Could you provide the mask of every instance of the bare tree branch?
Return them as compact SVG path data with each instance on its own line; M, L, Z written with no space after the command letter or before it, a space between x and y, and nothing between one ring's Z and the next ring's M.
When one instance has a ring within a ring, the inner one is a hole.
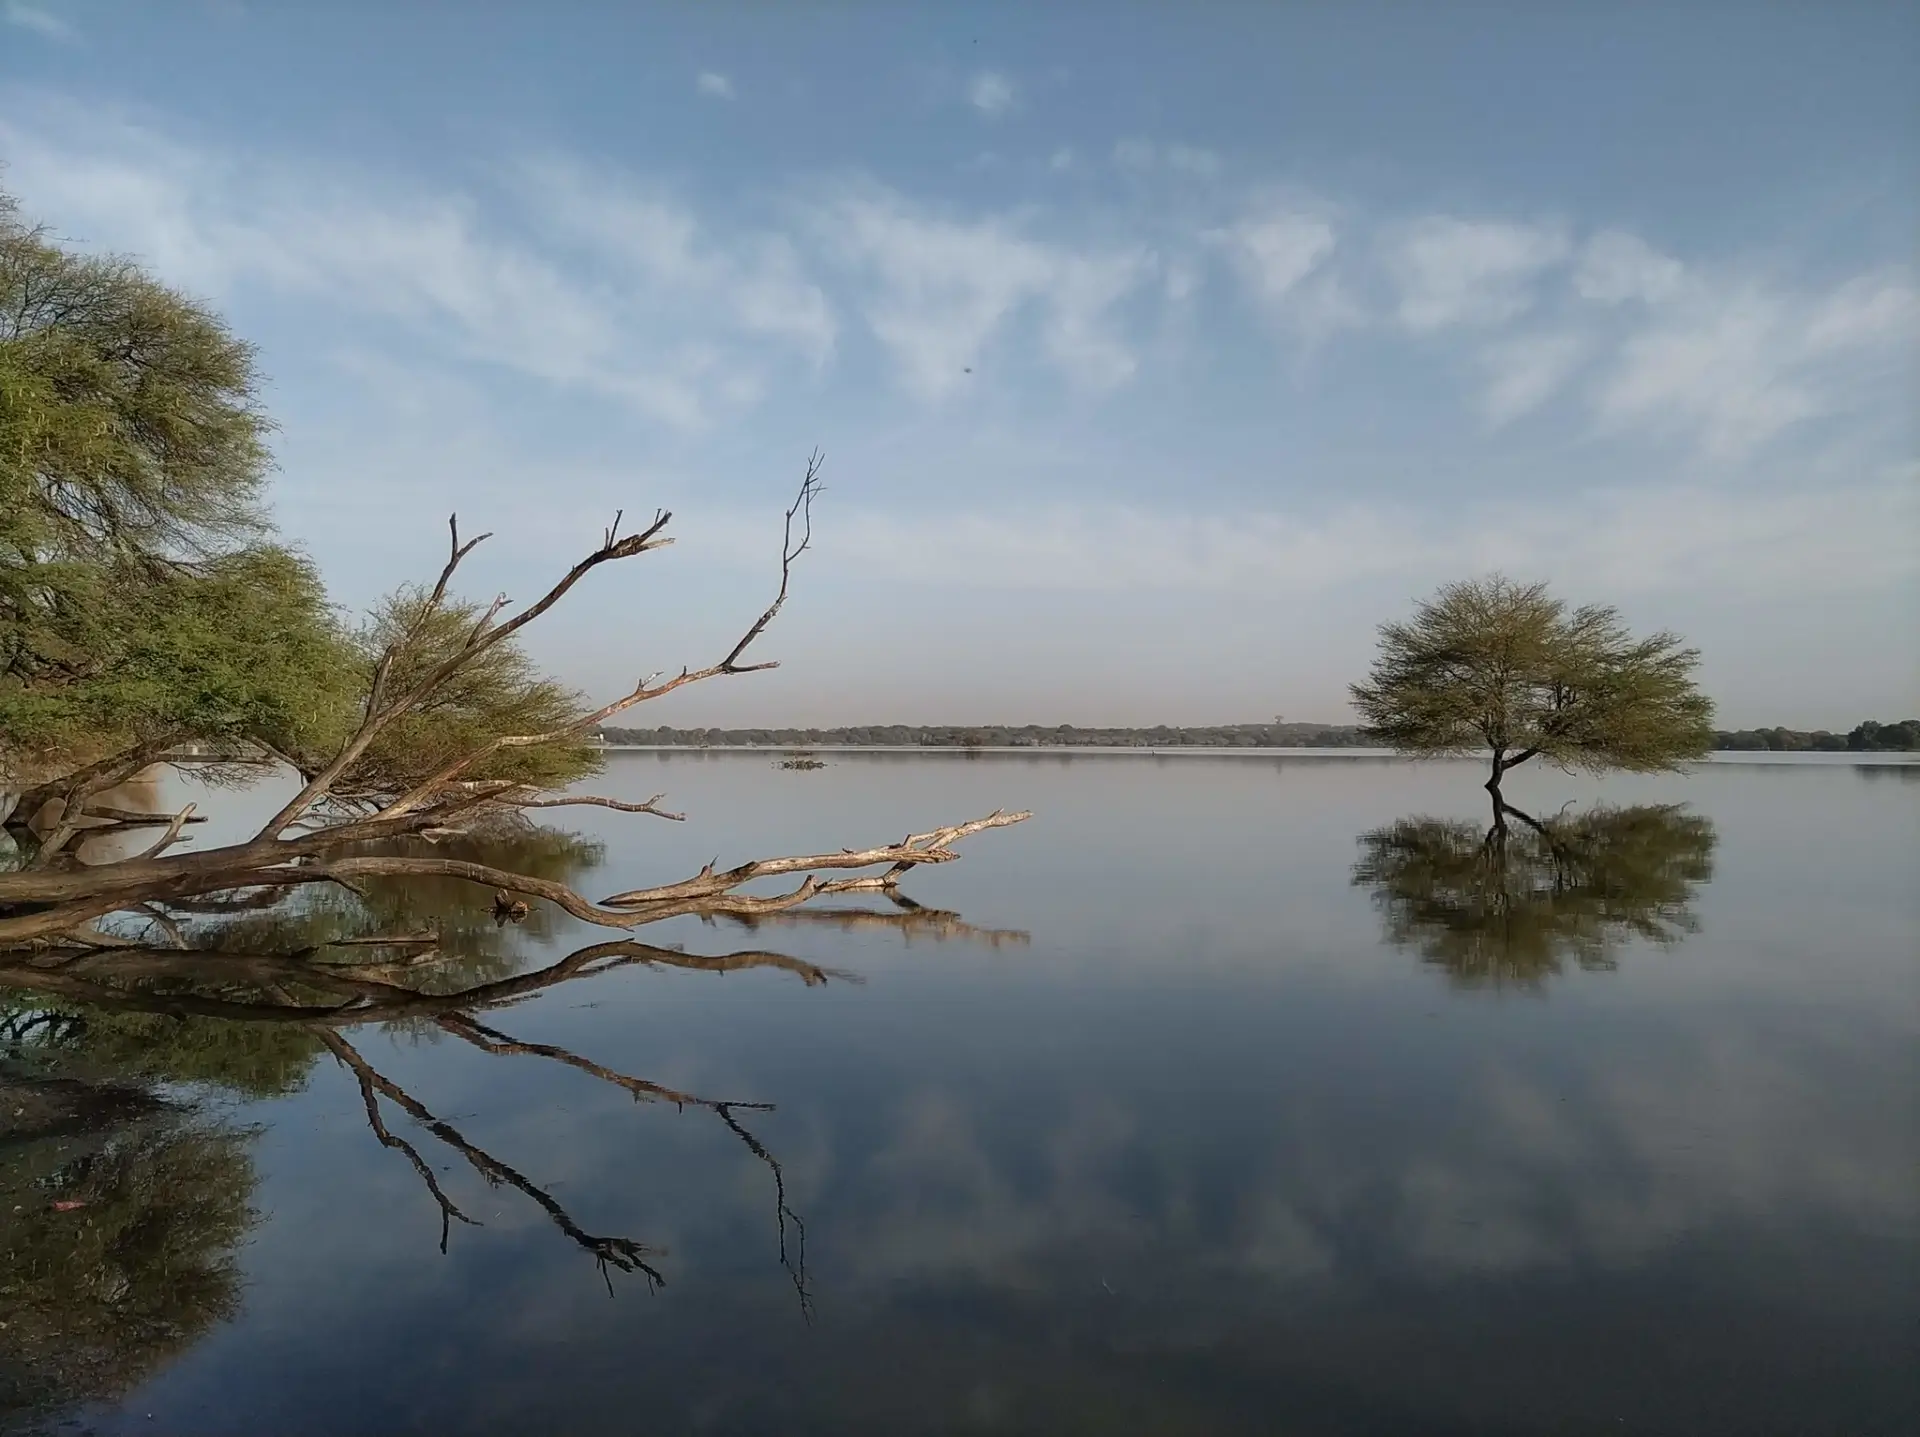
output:
M500 798L493 801L522 809L541 809L580 806L597 806L623 812L648 814L676 822L685 820L686 814L663 810L657 806L666 795L656 794L643 802L633 803L596 795L574 795L543 799Z
M645 677L629 693L562 726L542 733L499 736L457 757L381 810L381 818L402 815L432 800L434 794L465 772L503 749L544 746L577 737L631 707L656 699L683 687L717 677L770 669L778 664L742 665L737 661L779 613L787 598L792 565L811 544L811 504L820 487L818 476L825 457L817 451L810 457L798 495L785 514L780 585L774 600L719 663L697 671L685 669L662 684ZM487 636L487 643L538 615L564 587L525 614ZM663 512L640 538L651 539L671 516ZM610 543L600 551L603 555L636 542L632 539ZM639 552L659 544L642 543L632 551ZM800 538L793 538L796 519L800 525ZM575 575L562 582L569 586Z
M863 886L880 887L916 865L949 862L959 856L951 851L951 844L974 833L1020 823L1031 817L1030 812L1005 813L997 810L983 818L916 835L909 835L898 844L864 850L750 861L719 873L709 864L692 878L677 883L624 892L601 900L606 908L636 909L719 895L759 878L838 869L855 869L890 864L889 871ZM811 892L851 891L862 885L845 881L838 885L815 887Z
M134 856L136 861L154 858L178 840L185 825L193 817L196 805L190 801L177 813L173 815L164 834L146 849Z
M472 636L459 650L435 666L402 697L375 705L374 689L383 688L386 672L377 673L365 719L340 752L265 824L256 836L261 840L274 838L324 794L392 722L432 696L447 680L481 654L542 616L588 573L606 563L633 557L672 542L658 537L672 516L662 510L648 530L605 545L577 563L532 606L504 623ZM425 613L437 607L456 568L479 540L459 545L456 521L450 519L454 549L427 601ZM390 648L381 663L389 673L397 650Z
M792 564L811 546L811 506L820 489L818 478L824 462L824 453L817 450L810 455L799 493L786 512L782 545L781 582L773 603L746 632L717 668L722 672L744 672L775 667L774 663L740 667L736 661L777 616L786 601ZM801 531L798 542L793 541L796 516L800 521Z
M83 814L86 818L103 819L120 826L162 826L173 822L177 815L121 809L116 807L90 804L84 807ZM207 821L206 815L192 813L185 821L189 823L203 823Z

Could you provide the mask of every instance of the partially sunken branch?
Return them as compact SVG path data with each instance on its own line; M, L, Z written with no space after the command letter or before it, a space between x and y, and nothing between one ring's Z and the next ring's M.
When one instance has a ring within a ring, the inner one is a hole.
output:
M431 713L443 692L456 692L491 652L549 611L593 570L665 547L671 515L661 510L639 531L621 537L618 514L597 548L573 565L532 604L507 618L504 594L460 624L439 647L422 647L434 631L446 636L450 585L484 536L462 540L457 517L449 520L448 555L433 585L397 618L371 669L359 723L330 756L298 765L302 786L249 840L212 849L168 854L195 815L190 806L173 815L111 814L117 821L164 823L161 836L134 858L85 868L61 857L76 824L57 820L36 862L24 871L0 875L0 946L99 946L106 941L92 925L122 913L150 919L156 905L175 912L267 904L288 891L323 882L353 889L365 878L450 878L509 895L513 902L545 901L584 922L622 930L684 914L745 916L778 913L823 895L890 890L913 867L952 861L959 838L1024 820L1026 813L996 813L873 848L751 860L719 872L712 864L680 881L626 891L596 903L561 883L476 862L436 856L404 840L439 840L503 814L583 805L678 820L657 794L641 803L592 793L550 792L522 779L488 777L490 762L503 753L578 745L606 718L694 683L774 667L743 660L788 600L794 565L812 544L812 504L820 491L821 454L814 453L785 515L775 598L718 661L665 679L649 675L620 698L529 733L492 733L381 792L356 773L382 738L404 719ZM121 774L124 763L89 770L69 801L73 815ZM744 893L756 879L799 878L782 893Z

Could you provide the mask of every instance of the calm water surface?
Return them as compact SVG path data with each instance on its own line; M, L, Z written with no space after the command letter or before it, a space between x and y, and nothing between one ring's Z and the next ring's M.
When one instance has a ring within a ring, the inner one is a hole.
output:
M487 1012L465 1033L424 1021L343 1032L377 1086L372 1122L356 1073L309 1028L109 1011L33 993L0 994L7 1081L120 1080L168 1100L72 1131L14 1129L0 1143L5 1259L0 1360L17 1427L147 1433L387 1432L1900 1433L1920 1431L1920 765L1713 763L1684 778L1589 781L1524 770L1508 782L1521 818L1493 838L1476 767L1353 758L835 755L822 772L782 772L765 752L616 755L601 791L671 797L685 824L581 810L567 819L583 841L523 840L507 857L600 895L754 855L868 845L1000 807L1035 809L1032 823L968 840L961 863L913 873L905 892L931 910L661 925L645 935L696 954L769 953L720 971L626 965ZM545 912L504 933L434 887L374 897L390 927L441 917L467 980L537 967L608 935ZM628 1238L646 1270L595 1261L592 1238ZM677 1105L620 1076L743 1107ZM224 798L229 825L272 799ZM302 922L341 924L341 898Z

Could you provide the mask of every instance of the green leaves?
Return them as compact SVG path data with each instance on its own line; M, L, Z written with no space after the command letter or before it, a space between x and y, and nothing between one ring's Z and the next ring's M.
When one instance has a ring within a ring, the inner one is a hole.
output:
M301 559L262 543L268 531L257 504L268 461L252 351L201 306L162 287L125 260L70 254L20 222L12 204L0 204L0 767L29 765L53 753L101 753L175 728L224 734L261 719L286 730L291 678L269 650L283 644L296 667L311 667L329 622L318 582Z
M1503 769L1537 756L1569 769L1657 771L1709 752L1713 741L1711 702L1692 683L1700 655L1669 632L1635 640L1610 606L1584 606L1571 612L1541 584L1518 585L1498 575L1489 579L1451 584L1418 608L1411 622L1381 628L1381 650L1366 683L1352 686L1353 702L1375 739L1405 751L1437 755L1489 750L1494 756L1496 784Z
M329 610L319 578L309 561L283 548L261 545L197 564L151 568L131 561L94 565L38 626L60 664L0 685L0 729L13 749L31 755L116 751L153 742L258 740L288 751L323 744L349 726L361 674L356 652Z
M395 794L406 791L447 764L501 736L541 735L568 726L586 707L580 695L542 676L511 637L467 662L418 707L391 723L342 782L341 791ZM386 684L388 694L405 694L461 647L487 611L477 603L447 602L426 613L427 593L410 586L385 599L353 640L366 676L387 646L403 641ZM542 744L505 746L462 772L463 780L513 779L538 788L560 787L598 771L604 758L586 734Z
M268 459L253 351L206 308L157 284L127 260L70 254L24 223L0 194L0 777L35 782L106 757L195 742L222 747L263 746L318 769L357 726L379 652L405 636L389 691L403 691L459 647L482 611L451 602L419 624L425 595L404 590L385 603L364 630L352 631L333 613L311 562L275 542L258 505ZM501 642L383 734L347 780L358 796L401 793L458 755L503 735L536 735L564 727L582 710L578 696L540 676L516 646ZM461 775L468 779L512 778L540 787L563 785L597 769L597 752L571 738L554 743L504 746Z

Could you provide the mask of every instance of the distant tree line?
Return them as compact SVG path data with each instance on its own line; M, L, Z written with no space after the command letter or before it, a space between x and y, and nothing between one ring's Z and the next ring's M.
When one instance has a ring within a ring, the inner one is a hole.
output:
M1720 750L1741 751L1830 751L1875 752L1920 750L1920 719L1909 719L1890 725L1868 720L1843 735L1824 730L1804 731L1776 727L1717 733L1715 747Z
M828 728L602 728L598 732L607 744L644 746L809 748L814 747L915 747L1296 748L1350 748L1376 745L1361 727L1304 723L1273 723L1151 728L1054 726L862 725ZM1776 728L1715 732L1713 748L1722 751L1838 751L1871 752L1920 750L1920 719L1891 724L1867 721L1846 734Z
M1149 728L1052 726L867 725L830 728L604 728L599 731L607 743L655 746L754 746L798 748L820 746L973 747L1100 747L1141 748L1360 747L1369 743L1358 727L1297 723L1272 723L1181 727L1159 726Z

